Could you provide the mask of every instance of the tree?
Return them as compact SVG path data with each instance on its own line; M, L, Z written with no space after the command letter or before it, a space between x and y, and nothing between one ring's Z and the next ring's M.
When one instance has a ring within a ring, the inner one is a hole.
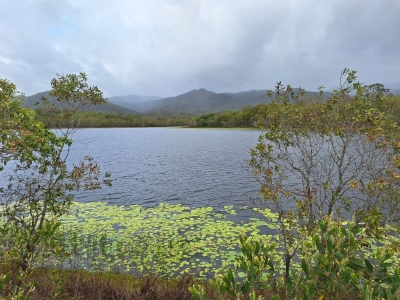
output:
M288 279L292 260L305 237L313 233L319 221L329 217L334 219L353 218L357 226L365 226L366 234L382 236L379 231L382 225L398 221L400 209L399 192L399 152L400 146L399 129L394 117L385 111L386 91L380 85L365 87L357 81L356 72L345 69L341 76L341 86L327 102L316 101L308 104L303 101L301 93L295 94L290 86L284 87L279 81L275 93L269 92L274 101L268 108L262 106L259 112L259 124L263 131L255 148L251 150L251 157L249 168L255 178L261 185L260 194L270 208L278 214L278 229L282 248L284 252L285 278Z
M15 261L24 274L41 258L49 253L49 249L57 252L52 243L59 224L56 219L68 211L73 199L72 192L82 189L88 190L101 188L102 184L110 185L109 174L102 175L99 167L90 156L84 157L81 162L71 167L67 160L69 151L72 144L72 135L76 130L80 120L76 118L80 109L87 106L101 104L106 101L97 87L90 87L87 83L87 76L83 73L77 74L59 75L51 81L52 89L49 93L64 105L62 117L70 125L66 128L60 128L56 131L47 129L42 123L35 120L35 111L21 107L21 99L15 85L4 79L0 79L0 171L8 177L8 182L1 181L0 196L0 218L3 222L2 233L7 242L2 244L0 251L1 255L10 254Z

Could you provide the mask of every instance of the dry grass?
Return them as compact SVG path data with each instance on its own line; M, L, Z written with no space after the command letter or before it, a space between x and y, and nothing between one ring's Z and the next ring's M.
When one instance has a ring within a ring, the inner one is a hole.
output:
M134 299L147 300L183 300L192 299L191 295L187 288L193 286L194 279L191 277L186 277L168 280L154 276L150 276L142 278L137 278L130 275L109 273L102 272L94 273L76 270L66 270L42 268L38 268L30 275L23 280L26 282L36 282L36 288L29 296L37 300L47 299L64 300L68 299L77 300L105 299L116 300ZM219 299L218 296L207 281L200 282L205 288L209 299ZM335 299L350 299L354 300L361 299L360 295L355 295L348 291L335 295ZM271 290L261 290L257 293L265 298L263 299L270 299L275 293ZM11 292L10 286L9 288L0 291L0 299L7 299L7 294ZM279 287L279 295L280 299L285 299L285 291L283 287ZM2 264L1 273L11 270L10 265L6 268ZM226 299L236 299L227 293L223 298Z
M125 275L106 273L90 273L82 271L69 271L53 269L37 269L24 280L27 282L35 282L36 288L29 296L35 299L73 299L78 300L102 299L119 300L130 299L153 300L169 299L170 300L181 300L192 299L188 289L193 283L192 277L184 277L179 279L167 280L152 276L139 279L129 275ZM0 296L7 297L7 290L0 291Z

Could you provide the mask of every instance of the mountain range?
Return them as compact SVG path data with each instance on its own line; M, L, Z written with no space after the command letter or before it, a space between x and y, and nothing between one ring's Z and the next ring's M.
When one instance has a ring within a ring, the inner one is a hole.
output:
M54 104L56 108L62 108L63 106L58 102L56 98L49 96L49 92L45 91L37 94L25 97L23 102L23 106L35 109L41 107L43 97L47 99L50 104ZM82 109L86 111L91 111L107 113L119 113L138 114L138 112L128 108L122 106L116 105L108 101L107 103Z
M137 95L119 96L109 97L108 103L85 109L91 111L111 113L142 114L160 114L188 116L189 115L200 115L212 112L231 110L238 110L246 106L250 105L254 106L263 103L269 103L270 100L266 93L267 90L253 90L234 93L217 93L203 89L198 89L173 97L162 98L155 96L141 96ZM43 92L24 98L24 106L32 108L36 108L35 103L40 102L42 97L46 97L50 103L55 103L56 107L61 107L55 98L49 96L47 92ZM307 91L305 96L308 98L316 97L320 93ZM323 100L330 97L331 93L324 93ZM400 89L391 90L393 94L400 94Z
M256 90L244 91L236 93L216 93L202 88L195 90L173 97L162 98L152 97L152 100L143 100L139 98L140 96L133 95L124 97L110 97L109 102L120 106L132 109L140 113L145 114L163 112L169 112L182 113L194 115L200 115L212 112L231 110L239 110L244 107L249 105L253 106L264 103L269 103L270 99L267 95L266 90ZM319 93L313 92L306 92L307 97L315 96ZM324 97L324 99L328 98L331 93L327 93Z

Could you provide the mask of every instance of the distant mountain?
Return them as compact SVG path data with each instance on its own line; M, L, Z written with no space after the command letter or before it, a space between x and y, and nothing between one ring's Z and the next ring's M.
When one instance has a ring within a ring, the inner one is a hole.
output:
M268 103L272 101L271 100L267 95L267 90L249 90L251 91L246 91L235 93L224 93L240 101L242 108L249 105L255 106L255 105ZM316 92L305 91L305 96L307 99L311 99L316 98L319 94L320 93ZM331 95L331 93L327 92L325 93L324 93L321 100L325 100L328 99ZM295 87L294 92L296 93L299 91Z
M267 94L267 90L256 90L244 91L236 93L217 93L203 89L193 90L187 93L173 97L161 98L155 96L147 97L132 95L124 97L111 97L109 102L125 107L133 109L138 112L147 114L162 113L181 113L193 115L201 115L206 113L230 110L238 110L246 106L250 105L254 106L259 104L268 103L271 101ZM320 93L307 91L305 96L310 98L315 97ZM323 101L330 97L331 93L325 93L322 98Z
M171 97L158 100L152 102L153 108L147 112L152 113L162 111L166 111L183 112L195 115L200 115L211 112L231 110L239 110L242 106L239 100L226 94L220 94L205 90L206 89L201 89L197 90L193 90L187 93L175 97Z
M49 96L48 91L44 92L38 93L34 95L25 97L23 102L23 106L35 109L36 108L40 107L40 104L42 104L42 97L47 98L52 105L54 103L56 108L61 108L64 106L59 103L56 98ZM138 114L138 112L128 108L117 105L107 102L107 103L90 107L84 109L82 110L89 111L109 113L119 113L134 114ZM38 107L35 103L39 103Z
M107 104L91 107L84 110L90 111L114 113L142 114L176 116L202 115L207 113L230 110L234 111L250 105L255 106L259 104L266 104L272 100L267 96L267 90L253 90L234 93L217 93L203 89L198 89L174 97L162 98L155 96L141 96L137 95L119 96L115 96L110 98ZM35 108L34 103L37 102L41 103L41 99L43 96L48 98L51 103L55 103L57 107L61 107L57 100L53 97L49 97L48 92L44 92L24 98L24 106ZM319 93L306 91L305 97L311 100L319 95ZM325 100L331 96L331 93L327 92L322 96L322 100ZM397 91L400 95L400 90Z
M152 109L152 101L162 99L161 97L155 96L145 96L133 95L130 95L126 96L115 96L108 99L109 103L111 103L130 109L134 110L140 113L147 111Z
M224 93L224 94L232 97L238 100L241 106L240 108L250 105L254 106L260 104L265 103L269 103L270 101L269 96L268 98L266 91L268 90L251 90L249 91L244 91L236 93Z

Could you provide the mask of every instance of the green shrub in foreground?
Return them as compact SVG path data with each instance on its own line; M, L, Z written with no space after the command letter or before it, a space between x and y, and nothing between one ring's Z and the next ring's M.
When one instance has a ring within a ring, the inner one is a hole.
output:
M271 299L382 299L390 300L400 298L400 268L398 264L399 251L391 244L366 250L366 247L370 247L377 242L376 238L367 234L364 230L350 222L345 224L327 218L318 222L318 231L310 235L300 247L299 255L295 258L299 263L292 269L286 285L283 271L284 266L283 262L276 259L275 245L266 246L257 241L253 242L246 239L241 239L241 252L236 259L236 268L227 270L221 277L215 279L212 286L219 299L225 299L229 294L236 299L270 299L263 296L267 293L275 292ZM205 291L204 287L195 283L189 290L195 299L212 299Z

